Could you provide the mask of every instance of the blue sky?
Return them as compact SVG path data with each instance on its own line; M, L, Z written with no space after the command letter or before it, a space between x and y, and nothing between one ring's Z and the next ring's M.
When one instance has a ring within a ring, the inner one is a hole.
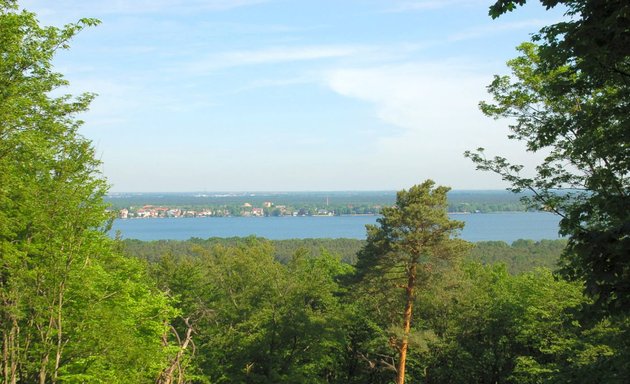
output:
M457 189L493 189L505 186L497 176L478 172L462 152L482 146L491 154L500 154L529 165L536 159L525 154L522 144L507 141L507 122L485 118L477 108L478 101L486 98L485 87L495 74L506 74L505 62L516 55L514 47L545 25L558 21L563 16L559 10L546 11L536 2L494 21L486 15L491 0L302 0L128 0L106 1L78 0L22 0L21 6L37 13L42 24L61 25L87 16L101 19L102 25L83 31L55 61L56 68L71 82L68 93L88 91L99 94L90 111L83 116L82 134L93 141L113 191L289 191L312 190L391 190L405 188L429 178Z

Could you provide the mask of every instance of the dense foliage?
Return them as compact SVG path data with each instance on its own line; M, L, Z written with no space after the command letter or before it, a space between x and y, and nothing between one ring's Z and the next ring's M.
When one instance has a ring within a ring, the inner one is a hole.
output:
M562 215L561 232L569 237L568 247L563 257L564 275L576 281L584 280L587 293L595 299L596 307L606 312L625 312L630 306L630 192L630 37L630 6L627 2L615 0L541 0L546 7L565 6L570 19L543 28L530 42L519 46L520 56L508 63L513 76L497 76L488 88L495 102L481 104L481 109L487 115L496 118L511 118L511 138L525 142L528 151L547 153L545 159L537 166L533 177L525 177L520 172L524 166L511 164L507 159L500 157L488 159L480 152L466 154L478 164L478 169L494 171L511 183L515 192L530 190L534 195L528 201L533 205ZM490 9L494 18L526 1L500 0Z
M349 272L350 268L326 253L317 258L310 258L298 252L287 265L274 261L269 243L254 238L240 245L228 247L218 245L202 250L195 256L165 256L151 267L158 286L177 299L182 312L194 329L194 341L196 349L191 357L191 377L197 377L196 382L228 383L241 382L261 383L278 382L312 383L325 382L340 375L338 356L343 354L343 333L340 325L345 321L339 298L341 290L337 278ZM178 324L178 333L185 333L186 324Z
M476 243L465 259L485 265L504 264L510 274L519 274L527 272L531 272L538 268L542 267L551 270L556 269L560 257L566 246L566 240L545 240L537 241L520 239L515 241L510 245L501 241L489 241Z
M195 247L192 255L165 253L151 264L152 275L159 286L176 300L178 308L194 329L193 338L196 348L187 352L186 368L190 382L390 383L396 375L398 341L394 337L403 333L400 303L404 301L404 289L366 292L365 285L356 281L354 269L326 251L313 255L298 249L287 264L274 260L272 243L263 239L249 238L228 246L215 243L207 247ZM416 382L439 383L482 383L593 382L624 383L630 368L627 363L629 322L623 316L595 322L581 317L580 309L590 301L581 294L582 285L556 279L548 269L538 268L516 275L510 274L503 264L485 265L469 262L445 271L425 282L414 298L414 320L410 325L407 376ZM178 333L183 335L189 325L181 321L174 323ZM514 254L531 243L524 241L510 252Z
M85 19L61 28L39 26L34 14L25 11L19 12L14 1L0 0L0 329L1 337L0 380L5 383L118 383L151 381L161 369L167 353L162 341L165 322L174 314L165 297L150 285L142 262L121 257L112 241L106 235L107 216L103 199L107 186L98 170L100 165L89 142L76 132L82 123L74 116L87 109L93 95L53 96L66 82L61 75L52 71L51 60L56 52L67 47L68 40L84 27L96 24L95 20Z

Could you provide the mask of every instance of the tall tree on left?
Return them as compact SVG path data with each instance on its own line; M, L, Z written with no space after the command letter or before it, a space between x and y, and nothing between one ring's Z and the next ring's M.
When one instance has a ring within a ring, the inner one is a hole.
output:
M68 41L83 28L99 24L96 19L84 19L61 28L40 26L34 13L19 10L15 0L0 0L0 340L1 350L0 383L34 383L123 381L122 373L131 382L138 382L143 375L146 379L159 370L162 348L160 338L169 310L164 298L150 289L143 281L143 270L138 264L118 256L114 244L104 233L108 218L103 199L108 186L99 171L100 162L96 159L90 142L77 132L82 123L75 115L86 110L94 94L52 96L68 83L61 74L54 72L51 62L57 51L68 48ZM133 355L137 362L124 365L120 359L125 355ZM108 319L108 309L117 313ZM128 328L141 324L137 330Z

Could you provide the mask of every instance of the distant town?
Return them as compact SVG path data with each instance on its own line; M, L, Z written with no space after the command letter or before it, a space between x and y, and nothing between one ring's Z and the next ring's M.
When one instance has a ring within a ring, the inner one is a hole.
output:
M298 208L285 205L275 205L273 202L262 202L262 206L254 206L250 203L244 203L238 206L231 205L229 206L200 208L196 209L176 207L147 205L136 207L132 206L127 208L118 209L118 218L122 219L143 218L172 218L213 217L245 217L316 216L355 215L374 215L380 212L381 206L377 205L370 207L363 206L359 207L347 206L340 209L329 209L321 207L304 207Z
M183 193L121 193L109 195L106 199L111 211L120 219L150 218L246 217L316 216L369 215L379 215L383 207L391 206L395 199L395 191L367 192L293 192L259 193L207 194ZM520 200L520 196L503 191L451 191L449 195L448 211L452 213L475 213L521 211L528 209Z

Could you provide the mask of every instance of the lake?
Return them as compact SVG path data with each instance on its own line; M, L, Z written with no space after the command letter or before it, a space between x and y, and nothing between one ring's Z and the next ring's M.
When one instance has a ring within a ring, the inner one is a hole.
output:
M115 219L111 233L112 237L119 230L123 238L145 240L186 240L192 237L200 238L219 237L243 237L252 235L277 240L297 238L343 238L366 239L365 224L375 224L378 216L322 216L286 217L233 217L189 218ZM510 243L518 239L527 239L538 240L559 238L558 229L559 217L550 213L536 212L512 212L504 213L454 214L450 218L466 222L461 238L471 241L481 241L498 240Z

